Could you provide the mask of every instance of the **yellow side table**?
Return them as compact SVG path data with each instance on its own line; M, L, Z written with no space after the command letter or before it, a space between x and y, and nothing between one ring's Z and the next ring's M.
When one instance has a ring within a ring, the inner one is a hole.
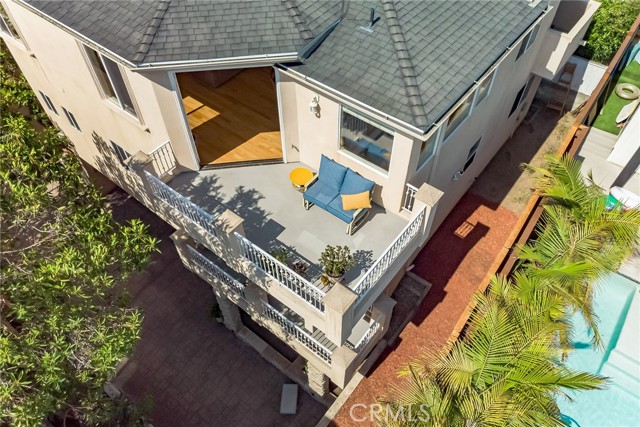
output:
M292 183L293 188L298 191L302 192L306 191L306 183L313 178L313 172L308 169L303 167L299 167L291 171L289 177Z

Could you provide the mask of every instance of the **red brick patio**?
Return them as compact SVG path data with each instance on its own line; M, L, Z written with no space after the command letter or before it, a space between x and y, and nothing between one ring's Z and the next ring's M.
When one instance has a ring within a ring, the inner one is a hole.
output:
M446 343L458 320L470 301L471 296L483 279L508 237L517 220L517 216L512 212L475 194L470 191L464 196L416 259L413 272L427 280L433 285L415 316L403 331L395 346L386 350L369 373L362 381L337 414L331 425L337 427L374 425L370 423L352 420L349 413L352 405L374 403L377 399L387 396L392 390L392 386L401 383L396 374L400 368L428 349L439 348ZM363 416L362 409L358 409L358 416Z

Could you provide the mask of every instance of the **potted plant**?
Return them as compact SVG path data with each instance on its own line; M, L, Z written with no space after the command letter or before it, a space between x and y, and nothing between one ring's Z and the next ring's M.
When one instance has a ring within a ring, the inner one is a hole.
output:
M323 275L322 282L328 281L336 283L342 279L347 270L355 265L355 260L348 247L346 246L334 246L328 245L322 253L319 260L323 267L324 274Z

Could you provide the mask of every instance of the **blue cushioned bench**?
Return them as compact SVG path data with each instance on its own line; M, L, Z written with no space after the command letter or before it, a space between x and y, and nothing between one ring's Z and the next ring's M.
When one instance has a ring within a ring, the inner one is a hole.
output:
M348 168L341 165L322 155L318 174L306 185L307 190L303 193L304 207L308 210L313 204L331 213L348 224L347 234L352 235L356 227L362 223L369 213L369 209L364 208L351 210L343 210L341 195L359 194L368 191L370 199L375 183L365 178Z

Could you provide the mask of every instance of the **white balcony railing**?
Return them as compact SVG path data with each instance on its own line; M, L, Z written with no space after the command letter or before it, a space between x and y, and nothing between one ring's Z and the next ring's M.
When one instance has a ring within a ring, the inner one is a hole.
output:
M331 364L331 359L332 351L309 334L308 332L301 328L286 317L272 306L263 301L264 316L275 323L279 325L287 336L292 337L315 354L326 363Z
M378 331L380 328L380 323L375 321L369 326L369 327L365 333L356 344L351 344L348 342L345 344L357 353L360 353Z
M175 169L177 165L177 163L169 141L167 141L149 153L150 158L151 157L153 165L159 177L161 177L169 173Z
M238 296L244 299L245 295L244 290L245 286L222 269L211 260L205 256L199 251L190 245L186 245L187 250L191 256L191 258L194 262L197 265L218 281L227 286Z
M326 293L301 276L241 235L235 232L242 256L246 259L250 261L262 271L277 280L277 281L320 312L324 312L324 305L322 300Z
M403 251L415 237L419 234L425 219L426 207L423 207L421 211L410 221L392 243L374 263L353 288L354 292L358 294L358 300L362 299L369 289L373 288L384 274Z
M214 237L219 238L220 235L215 226L215 217L208 213L161 181L161 180L145 170L145 174L150 184L153 193L159 200L180 212L183 218L198 226Z
M407 212L412 212L415 200L415 195L418 189L414 186L408 183L407 182L405 191L402 209Z

